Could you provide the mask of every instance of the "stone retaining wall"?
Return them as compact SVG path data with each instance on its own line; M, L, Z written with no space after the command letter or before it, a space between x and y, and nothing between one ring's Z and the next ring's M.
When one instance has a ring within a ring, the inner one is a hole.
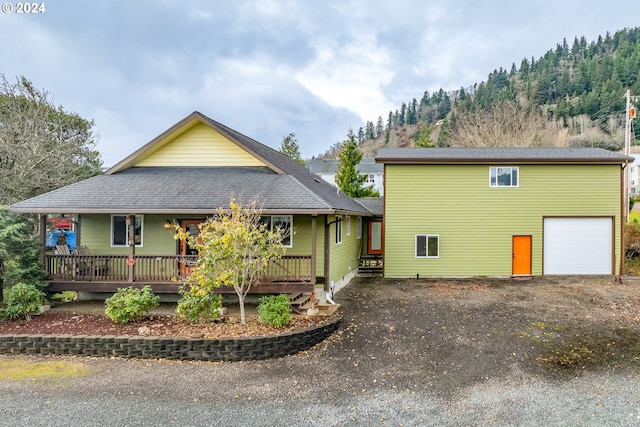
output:
M325 324L312 328L275 335L256 337L216 339L196 338L108 336L37 335L0 335L0 354L76 355L81 356L140 358L159 358L181 360L227 361L260 360L285 356L309 349L329 336L338 328L341 318L336 318Z

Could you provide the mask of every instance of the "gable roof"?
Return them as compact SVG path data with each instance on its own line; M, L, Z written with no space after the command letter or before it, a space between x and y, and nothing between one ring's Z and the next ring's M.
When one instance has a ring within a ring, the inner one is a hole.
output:
M497 148L486 148L383 148L378 154L376 161L380 163L391 164L482 164L486 163L521 164L577 163L618 164L626 163L633 161L632 157L599 148L515 148L511 147Z
M355 200L338 191L332 186L289 157L205 116L198 112L194 112L101 175L44 194L13 205L9 209L14 212L47 213L211 213L218 208L227 206L231 197L243 202L258 201L265 213L311 213L315 214L348 213L367 215L372 213ZM198 123L202 123L220 133L243 150L260 160L266 166L200 167L165 166L159 167L135 167L138 161L186 131Z

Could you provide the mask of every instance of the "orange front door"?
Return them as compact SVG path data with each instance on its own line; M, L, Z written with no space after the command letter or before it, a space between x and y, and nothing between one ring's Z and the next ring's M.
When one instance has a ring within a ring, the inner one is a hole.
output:
M514 235L512 247L513 252L512 269L512 273L514 276L519 275L531 275L532 271L531 266L532 248L531 250L532 237L529 235Z
M198 225L204 221L200 219L187 219L180 221L180 225L185 231L189 231L192 236L199 236L199 230ZM190 247L184 240L179 240L179 255L198 255L197 251ZM191 273L191 269L189 262L180 262L180 271L183 276Z

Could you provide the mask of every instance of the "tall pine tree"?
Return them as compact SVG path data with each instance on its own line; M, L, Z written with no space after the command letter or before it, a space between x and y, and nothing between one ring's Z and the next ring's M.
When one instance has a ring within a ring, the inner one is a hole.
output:
M281 146L279 150L281 153L286 155L299 163L305 167L306 163L302 158L297 140L293 132L284 137Z
M365 187L365 182L368 176L359 173L357 166L362 159L363 155L356 142L355 136L351 130L350 130L340 150L338 157L338 163L335 180L340 190L348 196L357 198L366 197L379 197L379 193L370 186Z

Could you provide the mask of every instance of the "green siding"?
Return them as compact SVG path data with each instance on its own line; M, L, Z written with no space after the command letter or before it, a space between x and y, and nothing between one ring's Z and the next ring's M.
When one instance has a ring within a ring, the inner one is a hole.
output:
M385 238L385 276L476 276L480 275L499 276L510 276L512 271L512 235L532 235L532 274L542 275L542 238L543 216L615 216L615 253L619 257L620 221L620 165L519 165L519 187L489 187L489 165L386 165L385 172L386 187ZM440 238L440 258L415 259L414 248L415 234L438 234Z
M348 219L351 224L351 234L347 235L346 217L342 217L346 220L342 223L342 243L338 244L335 243L335 224L330 224L330 236L331 240L330 245L330 281L338 281L358 267L360 250L361 239L356 239L356 224L355 217L351 216ZM335 217L329 215L329 222L334 221Z
M87 246L92 254L109 255L126 255L130 252L128 247L111 247L111 215L105 214L85 214L80 216L81 228L80 244ZM165 216L153 215L143 215L143 237L142 246L136 246L135 251L137 255L172 255L176 253L176 241L174 240L172 231L164 229L163 225L168 217Z
M87 246L92 254L113 255L128 255L129 247L110 247L110 241L111 229L110 225L111 215L99 214L85 214L80 216L81 226L81 244ZM143 247L136 247L136 255L172 255L177 253L177 245L171 230L165 230L163 226L167 218L167 215L144 215L143 226ZM311 216L305 216L295 215L293 219L294 234L293 239L293 247L287 249L286 255L311 255L312 251L311 226ZM324 216L318 216L316 220L316 253L317 257L316 276L324 276ZM355 238L355 220L352 218L352 234ZM341 266L335 270L336 276L345 269ZM187 219L186 216L179 219Z

